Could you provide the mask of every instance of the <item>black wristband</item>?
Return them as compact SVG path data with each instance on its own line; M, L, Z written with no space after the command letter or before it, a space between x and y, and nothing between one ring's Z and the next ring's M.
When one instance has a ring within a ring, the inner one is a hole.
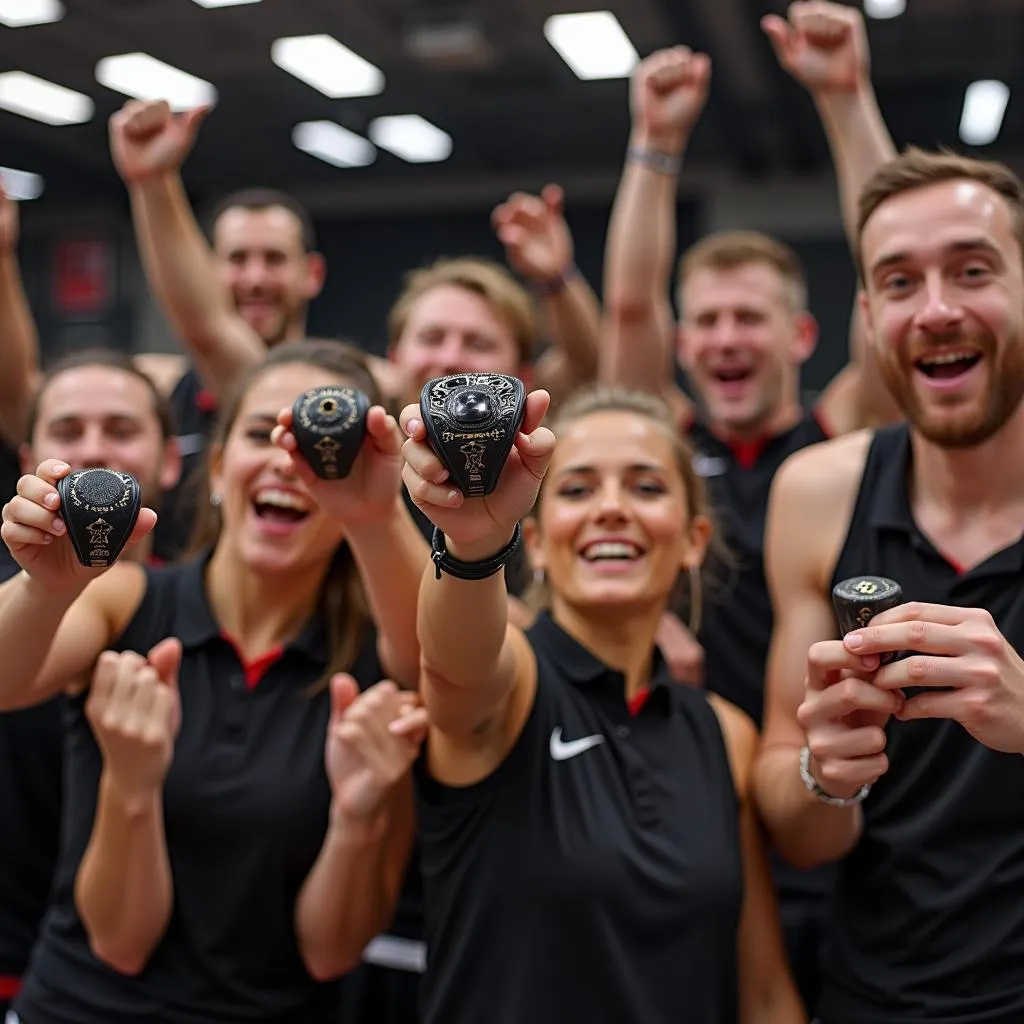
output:
M541 281L530 281L529 286L530 291L536 296L541 298L555 295L563 291L573 279L579 276L580 272L575 263L571 263L568 267L552 278Z
M435 526L432 536L432 560L435 566L435 578L440 580L442 571L456 578L469 581L481 580L490 577L503 568L509 558L520 546L522 539L522 526L517 522L512 538L507 545L491 557L480 561L468 562L455 558L448 552L443 532Z

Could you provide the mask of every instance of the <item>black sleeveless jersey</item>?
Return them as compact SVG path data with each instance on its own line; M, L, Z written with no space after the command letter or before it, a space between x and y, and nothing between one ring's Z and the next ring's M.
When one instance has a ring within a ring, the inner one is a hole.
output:
M503 763L485 780L467 787L445 787L429 776L423 758L418 764L419 814L428 954L421 999L425 1024L556 1024L601 1021L641 1024L736 1024L736 937L743 890L736 800L725 743L717 719L704 693L673 683L660 659L645 703L631 714L624 695L625 678L602 663L544 614L528 634L539 662L536 699L519 739Z
M1024 757L994 752L975 740L956 722L943 720L893 721L887 726L889 768L864 802L864 831L856 847L840 865L824 995L819 1011L822 1024L896 1024L925 1021L947 1024L1021 1024L1024 1013ZM913 451L905 424L879 430L872 441L848 533L831 582L859 574L885 575L900 583L908 600L988 609L1008 642L1024 653L1024 539L965 572L950 564L918 529L912 515L907 489Z

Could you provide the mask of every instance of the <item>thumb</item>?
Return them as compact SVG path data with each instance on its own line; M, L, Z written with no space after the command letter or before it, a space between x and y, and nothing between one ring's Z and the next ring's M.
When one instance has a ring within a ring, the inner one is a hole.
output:
M545 203L550 213L559 217L563 216L564 204L564 191L561 186L554 184L548 184L542 191L541 196Z
M178 689L178 678L183 652L181 641L174 637L168 637L157 644L148 652L147 659L156 670L162 681L173 688Z
M789 25L785 20L777 15L766 15L761 22L761 26L768 38L779 62L784 66L789 67L792 53L792 38Z
M346 673L338 673L332 677L330 685L331 699L331 717L338 720L359 696L359 688L353 677Z

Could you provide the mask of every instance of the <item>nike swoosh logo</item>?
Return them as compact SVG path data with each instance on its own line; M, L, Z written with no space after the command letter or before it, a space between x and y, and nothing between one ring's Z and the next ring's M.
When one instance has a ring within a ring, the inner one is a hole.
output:
M604 742L604 735L594 735L567 742L562 741L562 731L560 727L556 727L551 734L550 743L550 753L553 760L562 761L575 757Z

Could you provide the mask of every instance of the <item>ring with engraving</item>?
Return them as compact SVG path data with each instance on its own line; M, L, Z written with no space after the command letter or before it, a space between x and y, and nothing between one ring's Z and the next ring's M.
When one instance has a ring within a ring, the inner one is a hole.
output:
M72 472L56 483L60 501L60 513L79 561L83 566L98 567L109 566L117 559L134 530L141 506L141 490L138 481L131 474L104 468L94 468Z

